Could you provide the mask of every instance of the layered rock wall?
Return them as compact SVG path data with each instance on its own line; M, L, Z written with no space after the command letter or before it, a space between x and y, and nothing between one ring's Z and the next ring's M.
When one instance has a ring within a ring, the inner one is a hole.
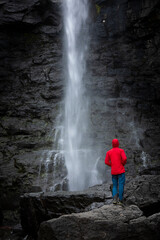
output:
M45 182L45 166L43 162L47 157L48 151L52 158L55 153L49 151L57 148L53 145L54 127L54 123L58 113L63 93L63 85L62 80L63 76L62 57L62 37L60 32L62 28L62 19L60 16L60 7L58 1L0 1L0 26L1 30L0 43L1 50L0 53L0 99L1 103L0 108L0 116L1 114L0 127L1 132L0 141L1 150L0 157L0 178L1 182L0 189L0 203L3 209L15 209L18 205L20 193L31 191L32 185L37 185L38 173L41 180L42 176ZM41 173L39 173L40 164L42 161Z

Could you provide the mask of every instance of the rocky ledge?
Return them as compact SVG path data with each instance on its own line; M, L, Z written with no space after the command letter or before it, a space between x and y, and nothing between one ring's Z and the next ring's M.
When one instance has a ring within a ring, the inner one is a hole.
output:
M93 187L88 190L81 192L69 192L65 191L61 192L36 193L24 194L21 198L20 204L21 206L21 222L24 232L37 239L37 233L42 222L50 219L57 218L63 215L75 213L85 212L95 208L100 207L104 205L104 203L110 203L112 198L111 193L109 189L109 184L106 184Z
M35 239L39 238L39 240L46 239L44 240L54 239L58 240L85 239L122 239L158 239L158 235L160 232L160 180L160 175L144 175L133 178L128 178L126 183L125 194L124 198L125 202L124 206L114 205L113 206L111 198L110 185L106 184L95 186L83 192L72 192L40 193L34 193L26 194L21 197L21 224L26 235L31 236Z

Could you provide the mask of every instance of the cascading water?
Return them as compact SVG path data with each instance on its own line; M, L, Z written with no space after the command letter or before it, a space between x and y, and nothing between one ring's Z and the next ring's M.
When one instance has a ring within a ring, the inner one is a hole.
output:
M85 85L86 59L86 55L88 47L88 29L87 25L88 13L88 0L64 0L64 16L65 38L66 67L66 85L65 106L64 129L64 153L65 161L68 173L68 178L69 190L82 190L90 186L98 183L97 171L95 167L97 164L92 152L89 146L89 139L88 110L89 103L85 93Z

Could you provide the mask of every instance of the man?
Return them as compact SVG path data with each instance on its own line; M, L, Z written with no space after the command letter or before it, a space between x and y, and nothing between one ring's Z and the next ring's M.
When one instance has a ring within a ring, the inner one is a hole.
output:
M113 198L113 204L122 204L123 202L123 196L125 180L125 170L124 166L126 163L127 158L125 154L124 150L119 148L119 143L118 139L114 139L113 138L112 143L113 148L106 153L105 164L108 164L106 165L111 166L111 170L113 186L112 192ZM119 201L117 196L118 196L117 192L118 184L119 186Z

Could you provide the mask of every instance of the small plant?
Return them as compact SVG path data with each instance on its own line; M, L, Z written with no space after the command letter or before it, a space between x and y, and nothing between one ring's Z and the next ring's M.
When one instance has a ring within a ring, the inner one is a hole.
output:
M101 10L101 5L100 7L97 3L96 5L96 9L98 16Z

